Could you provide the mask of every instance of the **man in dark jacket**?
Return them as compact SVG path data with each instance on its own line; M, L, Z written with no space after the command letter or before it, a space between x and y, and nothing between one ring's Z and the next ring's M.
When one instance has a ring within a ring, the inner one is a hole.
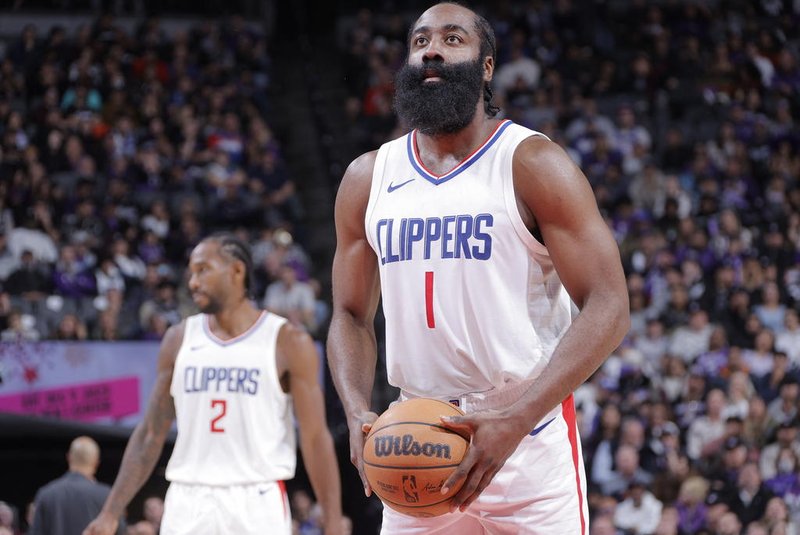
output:
M110 490L108 485L97 482L94 477L100 460L100 452L98 444L90 437L82 436L73 440L67 455L69 470L66 474L42 487L37 493L35 499L35 513L29 535L80 535L100 510ZM116 531L120 535L125 531L123 525Z

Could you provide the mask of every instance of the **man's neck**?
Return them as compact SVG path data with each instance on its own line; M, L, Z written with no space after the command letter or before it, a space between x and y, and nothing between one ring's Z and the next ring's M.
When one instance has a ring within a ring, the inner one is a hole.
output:
M87 468L71 466L68 470L72 473L78 474L88 479L93 481L95 480L94 475L95 474L94 470Z
M237 337L251 328L261 312L254 307L248 299L243 299L237 303L224 307L221 311L212 315L211 322L211 328L215 335L224 340Z

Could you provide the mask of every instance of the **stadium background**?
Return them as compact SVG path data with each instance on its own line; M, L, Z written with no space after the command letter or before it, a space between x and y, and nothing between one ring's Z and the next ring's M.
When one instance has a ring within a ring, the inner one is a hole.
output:
M164 327L189 310L181 290L181 264L194 236L223 227L245 233L259 251L258 300L286 266L315 296L312 315L291 311L324 342L333 248L332 204L343 170L352 158L400 132L390 108L392 74L403 58L406 27L428 2L87 1L17 0L0 8L0 247L2 357L31 340L157 340ZM620 445L636 445L638 480L647 478L665 507L675 503L681 482L696 473L709 484L740 484L714 479L736 437L756 462L781 428L796 426L796 373L800 358L800 332L791 318L800 301L800 132L799 3L795 1L553 1L494 2L479 10L494 24L499 44L495 90L506 117L548 133L579 162L620 245L631 292L633 326L629 338L578 395L593 508L602 518L624 501L630 481L602 479L601 463L619 477L613 458ZM125 426L81 424L2 413L0 420L0 497L22 511L40 485L62 473L68 441L81 432L97 438L104 453L98 479L112 482L128 436ZM345 512L354 520L356 533L373 533L379 517L378 503L364 499L348 460L346 427L328 376L323 378L346 491ZM30 235L13 230L41 231L52 238L57 258L40 260L47 277L13 278ZM129 510L138 519L142 497L166 489L163 473L168 446L155 473ZM672 428L674 424L687 471L676 468L660 448ZM715 386L724 392L723 414L709 422L704 395ZM800 516L800 490L783 491L792 518ZM375 408L384 408L394 394L391 388L376 388ZM66 269L65 247L83 269L78 276ZM188 121L175 110L187 101L199 110ZM719 432L700 437L691 428L696 420ZM43 287L26 295L19 291L19 281ZM302 468L289 489L307 487ZM56 26L64 28L63 41L52 42ZM128 244L129 254L115 249L119 237ZM764 401L764 416L759 416L754 397ZM34 24L36 34L27 40L26 25ZM611 507L601 494L617 496ZM721 498L705 498L710 509Z

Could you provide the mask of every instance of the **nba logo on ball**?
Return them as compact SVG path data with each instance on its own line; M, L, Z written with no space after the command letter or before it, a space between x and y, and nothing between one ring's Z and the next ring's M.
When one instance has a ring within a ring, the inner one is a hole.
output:
M416 479L414 475L404 475L402 479L403 483L403 489L405 497L406 502L411 503L418 503L419 500L419 496L417 492Z
M463 415L459 409L445 402L427 398L418 398L394 404L375 421L365 442L364 453L364 472L372 489L385 505L399 512L413 516L424 517L436 516L449 512L450 499L459 491L458 487L451 488L446 495L440 493L445 482L462 460L469 444L469 437L461 435L442 426L440 417Z

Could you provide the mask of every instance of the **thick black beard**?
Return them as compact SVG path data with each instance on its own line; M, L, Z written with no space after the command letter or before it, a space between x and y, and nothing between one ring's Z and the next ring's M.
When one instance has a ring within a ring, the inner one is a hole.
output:
M455 64L445 64L440 61L430 61L418 66L406 64L398 71L395 81L394 109L406 127L418 129L424 135L450 134L463 130L474 118L477 108L477 104L483 93L483 60L479 58L474 61L463 62ZM424 82L429 70L434 70L441 81L428 83Z

